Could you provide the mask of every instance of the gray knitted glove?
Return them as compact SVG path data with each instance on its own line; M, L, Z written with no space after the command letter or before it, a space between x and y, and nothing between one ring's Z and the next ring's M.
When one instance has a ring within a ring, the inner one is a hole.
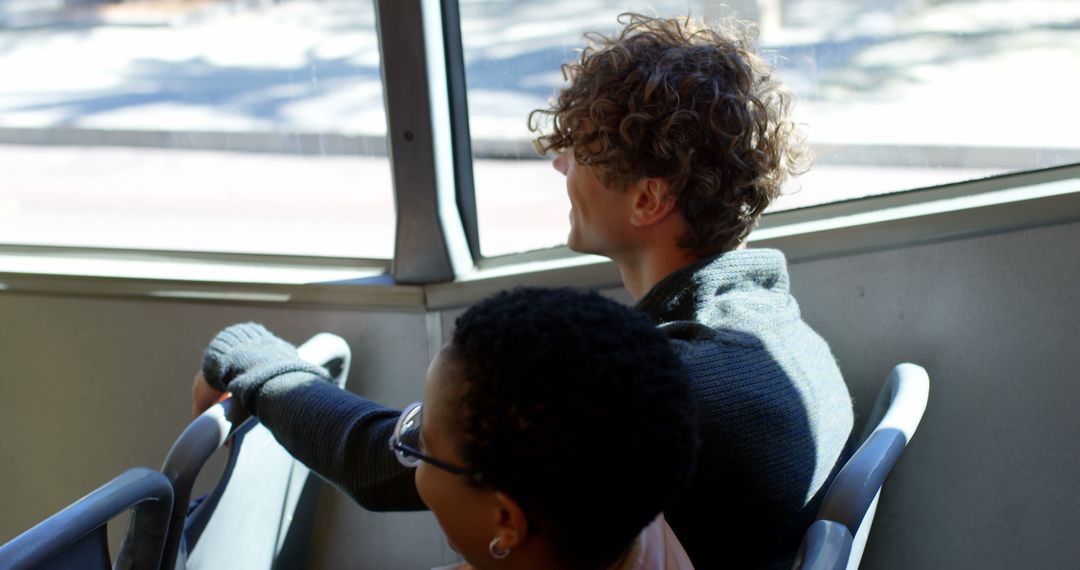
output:
M229 383L238 376L257 367L276 362L281 363L300 360L295 347L274 335L259 323L244 323L230 326L218 333L204 352L202 364L203 373L208 383L218 390L229 391Z

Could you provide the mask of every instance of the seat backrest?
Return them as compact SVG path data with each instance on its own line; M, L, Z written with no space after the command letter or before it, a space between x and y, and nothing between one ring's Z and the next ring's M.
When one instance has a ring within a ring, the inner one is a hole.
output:
M312 522L313 508L302 508L301 498L306 496L305 503L314 501L315 479L309 480L309 470L285 451L266 428L250 417L230 399L212 407L190 424L171 449L162 470L173 482L176 494L169 539L166 545L163 569L183 568L194 569L228 568L232 570L257 569L265 570L282 564L282 558L289 550L304 551ZM347 343L338 336L322 333L298 347L299 355L307 361L326 367L339 387L344 387L351 360ZM207 460L231 435L232 445L224 473L211 493L189 514L188 507L195 478ZM296 516L302 509L308 516Z
M923 416L928 399L929 377L923 368L914 364L904 363L896 366L889 375L869 416L860 447L844 466L830 486L819 510L817 519L837 522L845 526L853 538L847 568L858 568L873 519L882 485L915 432Z
M86 496L0 547L0 568L7 570L33 569L38 570L68 569L75 568L91 570L113 568L108 548L107 527L109 520L129 509L134 511L125 542L114 568L139 570L157 568L162 556L173 500L172 486L167 478L157 471L141 467L128 470Z

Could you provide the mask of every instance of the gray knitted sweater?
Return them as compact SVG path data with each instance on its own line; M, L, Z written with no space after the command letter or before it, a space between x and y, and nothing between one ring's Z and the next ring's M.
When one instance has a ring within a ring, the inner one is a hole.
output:
M699 400L702 444L697 471L688 491L665 513L668 521L698 568L790 568L796 551L840 460L848 457L853 418L849 393L827 343L801 319L798 305L790 293L785 257L777 250L749 249L730 252L679 270L659 282L638 304L638 308L653 317L672 339L690 371L692 388Z
M779 251L752 249L731 252L673 273L654 287L637 305L668 332L687 366L699 401L702 443L697 473L689 489L665 514L698 569L789 566L836 464L845 453L853 424L850 398L827 344L801 320L797 304L789 293L785 259ZM386 446L399 412L335 388L320 368L301 362L292 346L252 323L222 330L205 351L203 366L209 384L232 392L246 408L253 412L291 453L370 511L424 509L415 489L412 471L401 466Z

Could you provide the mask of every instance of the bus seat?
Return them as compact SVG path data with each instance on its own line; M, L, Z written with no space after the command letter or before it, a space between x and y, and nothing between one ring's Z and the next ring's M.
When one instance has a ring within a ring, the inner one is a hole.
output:
M924 368L910 363L901 363L893 369L887 379L871 412L863 432L860 447L840 471L828 490L817 515L817 521L830 521L842 524L853 537L846 567L852 570L858 568L877 506L882 485L918 427L927 405L930 380Z
M189 425L174 444L161 469L173 483L176 499L162 566L162 570L228 568L232 570L302 567L313 522L316 480L308 477L309 470L285 451L266 428L247 415L237 403L229 399L210 408ZM351 360L349 347L341 337L321 332L297 348L301 358L326 368L339 387L344 387ZM223 475L209 495L188 513L194 480L207 460L230 436L233 442Z
M0 568L7 570L64 570L74 568L90 570L115 568L140 570L157 568L161 558L173 504L173 489L168 479L159 472L138 466L126 471L99 488L0 547ZM114 567L110 559L107 532L108 521L128 509L134 510L124 543Z
M846 570L852 547L852 537L846 526L838 522L826 520L817 520L810 526L805 535L795 567L801 570Z

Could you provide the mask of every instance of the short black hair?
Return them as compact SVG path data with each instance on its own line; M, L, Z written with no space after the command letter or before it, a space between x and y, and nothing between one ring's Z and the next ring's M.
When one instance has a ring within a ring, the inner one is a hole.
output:
M623 554L643 528L676 498L693 474L698 444L696 409L684 369L666 336L642 313L593 292L585 293L570 289L520 288L499 293L473 306L457 319L449 351L462 368L463 400L461 456L483 486L504 491L522 506L533 532L546 534L561 557L576 564L609 564Z

